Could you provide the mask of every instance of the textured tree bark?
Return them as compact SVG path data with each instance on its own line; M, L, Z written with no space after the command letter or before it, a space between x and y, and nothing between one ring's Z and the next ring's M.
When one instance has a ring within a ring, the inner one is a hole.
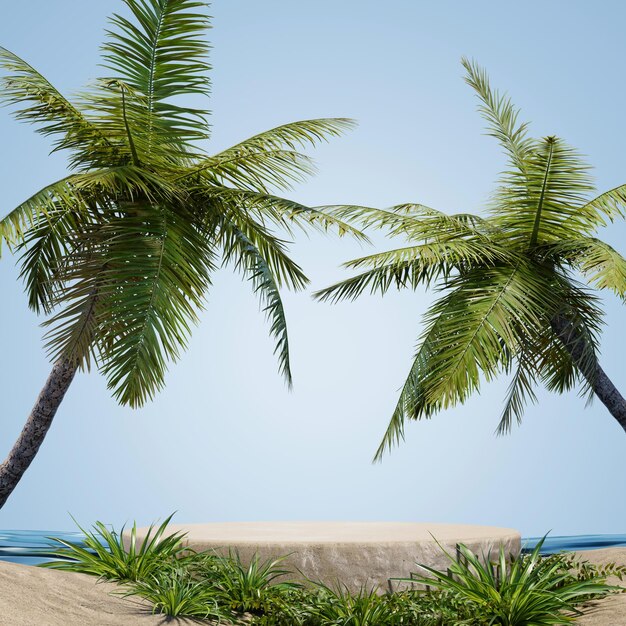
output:
M4 505L35 457L48 431L59 406L77 371L77 365L62 357L54 363L52 370L18 438L4 462L0 466L0 508Z
M595 394L626 432L626 401L595 359L592 365L584 356L586 345L584 339L577 334L574 326L565 316L559 315L552 320L552 327L564 346L572 357L575 363L590 385Z

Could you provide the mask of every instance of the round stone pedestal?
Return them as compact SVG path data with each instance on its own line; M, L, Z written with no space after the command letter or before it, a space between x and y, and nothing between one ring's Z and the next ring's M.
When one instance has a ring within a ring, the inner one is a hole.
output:
M431 523L387 522L229 522L200 524L175 524L168 526L168 533L187 532L184 542L196 551L214 550L226 555L230 549L237 551L244 562L248 562L256 554L263 559L288 556L282 565L294 572L293 579L308 579L335 586L339 583L354 592L363 587L377 587L385 591L397 588L393 578L410 576L411 572L419 572L418 563L446 571L449 563L438 544L454 555L458 544L464 544L478 555L493 559L502 544L507 554L518 555L521 545L521 533L512 529L483 526ZM138 537L142 539L148 529L138 530Z

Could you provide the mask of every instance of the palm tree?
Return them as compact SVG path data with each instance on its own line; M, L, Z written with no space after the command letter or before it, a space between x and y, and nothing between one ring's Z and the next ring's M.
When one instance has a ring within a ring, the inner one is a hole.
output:
M47 321L46 345L53 362L52 370L18 439L0 469L0 507L5 502L32 461L77 370L95 365L106 377L114 397L122 404L140 407L163 386L167 362L176 359L185 347L217 266L228 263L247 278L262 302L275 339L280 371L291 385L287 328L279 288L302 289L308 281L301 268L289 257L286 239L295 227L338 228L340 233L359 233L338 219L274 194L313 172L312 162L298 150L337 135L352 125L348 119L318 119L287 124L255 136L211 157L199 145L209 138L208 111L191 107L187 102L209 93L206 29L210 26L205 3L193 0L123 0L131 18L114 14L102 50L107 74L70 102L30 65L8 50L0 48L0 101L13 106L16 119L37 124L39 132L54 139L53 149L68 151L70 174L36 192L0 221L0 240L20 253L21 275L25 282L30 307L38 313L51 314Z
M530 138L509 98L491 90L486 73L473 63L463 59L467 82L475 91L490 134L498 140L506 153L508 165L483 217L464 213L449 215L418 204L404 204L385 210L357 206L329 207L332 214L370 228L383 229L403 242L395 249L350 261L344 266L364 271L315 294L319 299L333 302L355 298L365 292L385 294L391 287L415 289L419 285L436 288L440 295L425 314L425 326L412 366L375 459L403 439L406 419L429 418L439 411L464 402L471 393L478 391L482 380L489 381L503 372L513 377L497 432L508 432L514 419L520 422L526 403L536 399L534 389L541 383L549 390L561 393L580 385L582 391L597 396L626 431L626 403L600 366L597 358L602 316L598 298L588 286L611 290L623 300L626 295L626 260L610 246L594 236L596 230L624 214L626 185L593 198L589 169L576 152L558 137Z

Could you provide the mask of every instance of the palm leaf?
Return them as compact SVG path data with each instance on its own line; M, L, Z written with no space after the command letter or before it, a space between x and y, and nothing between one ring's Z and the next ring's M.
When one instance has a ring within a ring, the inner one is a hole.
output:
M473 88L480 102L479 110L488 123L488 134L496 138L505 150L510 159L512 165L518 173L525 174L528 160L534 149L534 140L527 137L527 123L518 123L519 111L514 106L509 98L491 89L486 72L474 62L463 57L462 64L466 71L465 81Z
M512 267L480 268L450 282L450 292L427 313L426 319L433 322L442 314L442 322L439 326L439 360L425 376L423 383L428 402L442 402L442 408L464 402L468 395L479 388L481 375L488 381L503 367L507 366L512 354L517 354L537 333L550 326L550 321L563 304L562 294L549 279L550 275L538 267L519 263Z
M510 432L514 418L519 426L521 423L525 407L528 401L535 403L537 399L534 389L536 383L534 362L525 347L519 353L517 357L517 367L510 383L505 404L499 424L496 431L499 436Z
M225 261L235 259L235 266L252 282L254 291L260 298L263 305L263 309L270 323L270 334L277 341L274 353L278 355L280 373L284 375L290 389L293 383L290 362L289 344L285 312L279 289L279 281L276 277L269 262L247 236L232 223L222 225L223 230L229 230L229 245L225 252ZM288 271L290 281L294 287L301 288L305 286L308 280L298 266L290 267Z
M241 213L246 212L259 223L266 222L272 223L289 234L293 233L295 226L307 233L308 228L313 228L320 232L326 233L333 230L340 236L349 235L367 243L368 239L360 230L350 223L325 212L279 196L251 191L245 189L206 185L202 184L194 189L201 197L200 204L205 203L208 207L218 203L225 207L226 212L236 210Z
M86 172L73 175L70 180L73 188L83 195L103 202L115 200L130 201L148 201L156 204L176 198L180 199L184 194L168 177L163 175L169 173L161 171L157 173L135 165L129 164L91 170Z
M483 378L487 381L511 366L512 358L537 333L549 326L551 317L560 304L558 295L537 269L520 264L513 266L482 268L470 272L451 281L447 293L436 302L426 314L426 326L416 358L387 431L377 453L376 458L402 437L404 419L408 415L412 420L427 417L440 410L464 402L471 393L478 391Z
M177 360L181 349L185 347L199 308L203 306L204 296L210 282L213 253L205 237L194 230L193 225L168 210L147 210L130 205L123 217L110 219L103 228L106 265L102 275L103 286L100 291L107 322L101 332L100 349L103 361L101 367L115 396L121 403L136 407L152 397L163 386L167 360Z
M421 204L405 203L386 209L380 209L356 205L340 205L317 207L325 213L340 219L358 223L363 228L385 229L390 236L403 236L414 241L424 240L429 241L436 240L440 241L452 238L468 237L491 240L494 233L494 226L487 220L479 216L465 213L454 214L450 215Z
M46 136L56 136L53 151L67 149L71 151L70 166L85 168L91 166L97 166L112 159L117 159L122 151L87 115L68 100L45 78L24 60L4 48L0 47L0 66L6 73L0 80L0 102L17 107L14 114L17 119L39 125L38 132Z
M282 125L249 138L213 156L202 160L191 168L185 177L193 177L201 173L210 180L221 185L228 185L261 193L268 194L272 186L278 189L290 189L292 183L302 181L316 171L310 158L300 153L299 150L309 145L314 146L321 142L340 135L354 126L354 121L343 118L305 120Z
M590 237L579 237L556 243L545 248L546 258L564 260L584 275L588 282L598 289L608 289L612 291L622 299L626 296L626 259L608 244L596 238Z
M40 220L51 214L56 214L61 206L68 210L79 210L85 206L85 200L75 187L71 183L75 175L72 175L46 186L21 203L0 220L0 251L3 240L8 246L17 245L24 241L25 233L29 228L40 224Z
M595 198L587 203L582 209L586 212L592 210L596 211L598 217L597 226L604 226L605 222L601 219L603 214L611 221L616 219L625 217L624 207L626 207L626 185L621 185L599 195Z
M87 369L90 369L92 359L96 356L100 327L107 315L103 313L102 289L103 283L103 273L106 266L102 245L96 245L98 228L95 224L76 233L72 247L63 251L59 258L55 259L46 283L44 285L46 298L45 303L49 311L56 310L55 314L42 324L48 329L44 337L46 350L52 360L63 357Z
M314 172L311 160L298 151L310 145L314 146L321 142L340 135L345 131L354 127L354 121L346 118L329 118L305 120L291 123L260 133L233 146L200 163L199 168L217 177L221 182L263 193L270 193L269 184L279 189L289 189L292 182L299 182Z
M79 280L68 289L64 291L64 307L53 316L44 322L43 326L49 328L44 337L45 348L51 360L56 360L62 357L76 363L79 367L89 370L97 352L96 343L99 328L102 321L102 306L98 299L100 285L98 280L91 276L86 276Z
M58 205L45 215L41 215L37 220L26 232L23 240L16 249L23 251L19 260L21 268L20 273L20 278L24 279L30 308L37 313L43 311L48 313L53 309L54 293L54 283L57 272L72 249L79 230L84 229L85 225L78 226L82 221L80 212L62 205Z
M491 220L500 230L506 233L511 244L521 248L532 247L590 233L598 226L598 217L595 209L582 210L587 204L589 193L594 189L589 176L589 168L575 151L558 138L548 137L541 141L527 162L524 178L514 173L505 175L492 203Z
M236 266L240 262L248 259L248 252L246 246L252 245L263 259L279 288L284 285L295 290L300 290L308 284L308 279L300 267L287 254L285 242L275 236L264 226L253 219L244 211L240 211L235 208L220 216L219 227L220 232L216 237L216 242L222 247L224 263L234 262ZM243 252L244 258L239 257Z
M70 175L43 188L8 213L0 222L0 244L4 241L9 245L16 245L23 241L25 229L41 224L41 218L58 212L60 206L69 211L86 211L89 204L93 209L98 203L107 202L116 197L132 200L139 197L155 200L171 197L177 193L175 187L165 178L147 170L130 165L120 166L93 170Z
M355 259L344 264L346 268L355 269L370 266L368 270L315 293L315 297L322 301L337 302L344 299L354 299L366 292L385 294L390 287L415 289L420 285L430 286L441 279L446 280L456 273L469 270L473 267L492 266L500 262L511 260L511 255L498 246L480 241L458 238L440 242L434 242L400 248Z
M285 150L269 150L260 152L219 154L203 160L199 167L194 167L189 174L185 174L184 178L201 174L205 178L218 185L226 185L261 193L269 193L272 186L278 189L289 189L292 182L300 182L315 172L315 168L311 159L295 151Z
M440 409L437 404L430 405L425 403L421 383L424 373L428 371L432 360L436 358L437 348L439 340L439 323L435 320L428 329L422 334L414 360L406 380L401 390L400 395L385 433L374 457L374 461L380 461L385 452L390 450L404 439L405 425L407 419L413 418L417 419L430 417Z
M539 376L542 383L549 392L563 393L572 389L584 378L574 362L571 355L560 340L551 332L545 339L544 345L540 346L535 357L535 369ZM595 359L595 349L590 351Z
M207 138L206 110L175 104L171 99L190 94L208 94L210 85L207 73L210 68L207 59L209 47L205 39L205 32L210 25L209 18L204 12L207 3L191 0L123 0L135 19L131 21L116 13L111 19L113 30L107 31L108 40L103 47L105 65L140 98L142 111L129 109L129 115L141 114L141 121L147 125L143 129L146 152L159 151L176 144L185 145L188 141Z

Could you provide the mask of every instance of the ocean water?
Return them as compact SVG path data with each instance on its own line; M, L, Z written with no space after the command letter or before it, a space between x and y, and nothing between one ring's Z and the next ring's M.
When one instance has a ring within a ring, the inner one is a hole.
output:
M581 551L614 547L626 547L626 534L608 534L604 535L557 536L547 536L541 548L541 554L552 554L564 551ZM522 539L523 551L531 551L542 538L535 537Z
M52 551L61 545L50 539L53 537L81 544L85 536L79 532L47 531L41 530L9 530L0 532L0 560L29 565L36 565L53 559Z
M54 537L69 541L81 543L84 538L83 534L79 532L49 531L34 530L9 530L0 532L0 560L29 565L35 565L54 559L51 553L55 547L60 547L50 538ZM548 536L541 549L541 554L553 554L562 551L580 551L611 547L626 547L626 534L609 535ZM540 538L535 537L522 539L523 550L530 551L535 547Z

